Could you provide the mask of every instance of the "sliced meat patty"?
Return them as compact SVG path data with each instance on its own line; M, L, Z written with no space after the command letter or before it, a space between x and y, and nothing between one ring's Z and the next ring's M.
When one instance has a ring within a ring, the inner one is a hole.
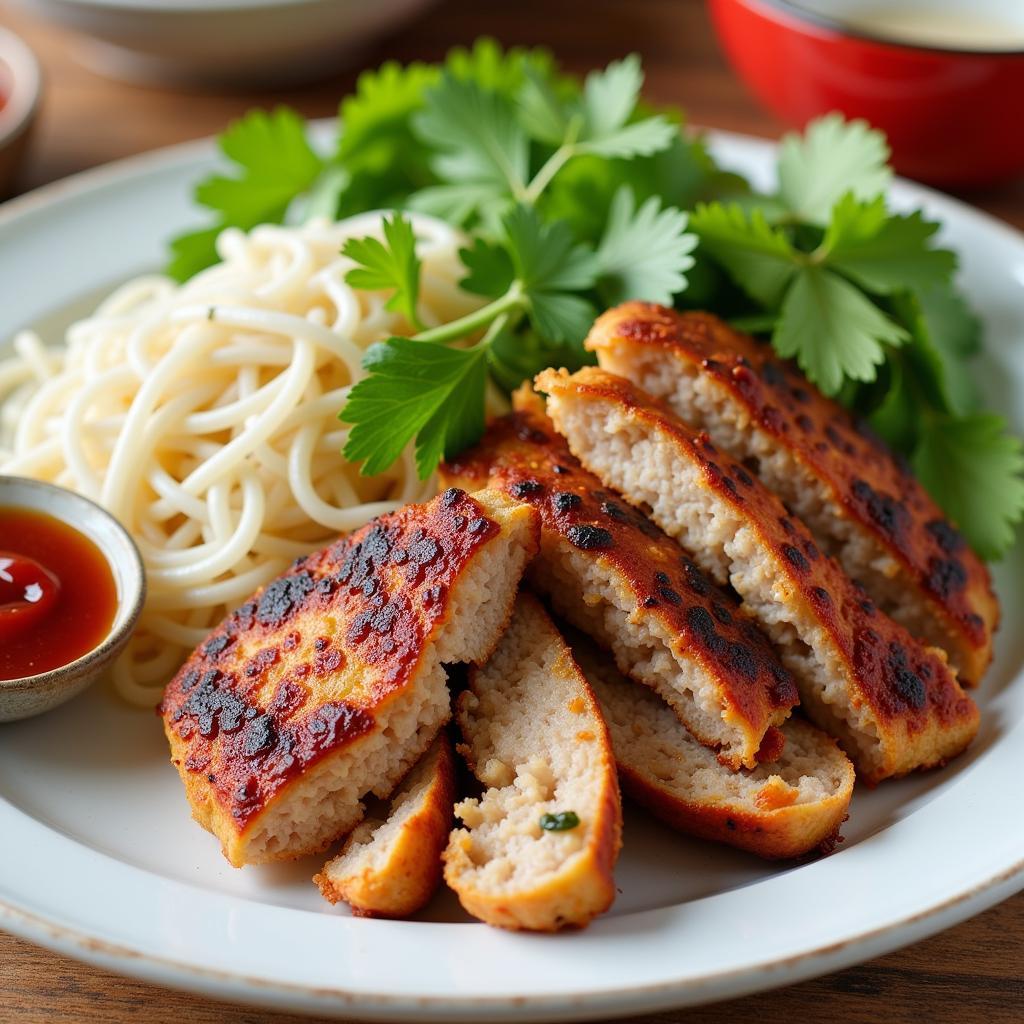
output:
M633 381L655 397L664 399L685 422L708 433L714 443L748 464L809 528L823 549L837 558L851 576L860 581L880 607L925 642L944 649L965 685L977 685L991 660L993 635L1000 612L987 569L913 476L878 439L860 430L847 411L813 387L793 365L777 359L771 350L707 313L680 313L658 306L634 302L612 309L599 318L586 341L603 368Z
M720 583L731 583L746 608L773 640L798 683L802 705L812 719L838 739L855 764L861 778L872 783L919 768L941 764L964 749L978 729L978 709L962 691L941 650L922 646L902 627L878 610L832 558L822 555L807 530L762 483L718 449L706 434L697 434L662 404L623 379L591 366L573 375L548 369L537 377L537 387L549 395L548 412L583 465L636 506L649 510L652 520L690 551L701 567Z
M621 671L660 693L690 732L732 767L755 766L763 740L775 750L778 738L772 727L781 724L798 698L793 679L756 625L738 610L737 598L714 585L678 545L647 519L607 491L594 475L582 469L540 408L523 408L493 424L479 444L442 469L444 479L467 489L490 486L539 511L542 520L541 553L531 567L530 580L550 601L558 614L612 651Z
M586 638L572 631L566 637L600 704L611 738L623 791L669 825L682 832L749 851L764 858L787 858L833 849L847 813L855 781L854 767L831 737L796 715L783 723L784 749L778 759L749 771L732 772L718 763L710 751L692 739L660 697L622 676L611 661Z
M184 784L195 820L219 837L226 857L234 866L293 858L319 851L352 829L365 813L361 798L370 793L385 799L426 749L450 714L444 663L485 661L507 624L523 569L538 547L538 515L499 493L466 494L453 488L426 504L409 506L308 557L255 595L200 645L166 689L160 709L172 757Z

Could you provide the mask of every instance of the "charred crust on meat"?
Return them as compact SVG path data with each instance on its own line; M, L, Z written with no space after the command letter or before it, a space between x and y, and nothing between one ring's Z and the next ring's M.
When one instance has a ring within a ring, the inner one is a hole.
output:
M786 560L792 567L801 572L807 572L810 568L810 563L803 553L796 546L789 544L783 544L780 548L781 553Z
M588 348L613 350L618 344L663 350L728 391L755 424L774 437L823 488L901 567L908 581L934 609L938 626L973 664L971 680L975 682L990 653L992 632L999 618L988 569L965 544L911 472L906 460L889 450L875 432L805 382L797 367L777 359L771 349L707 313L676 311L651 304L628 303L603 315L591 333ZM957 556L965 572L965 585L944 592L945 576L932 577L933 558ZM781 418L764 417L763 411L769 404L778 409Z
M684 551L638 510L604 488L595 476L583 468L542 412L522 409L492 423L481 441L444 469L449 479L497 488L509 493L517 481L536 477L547 485L549 498L534 505L540 513L545 535L582 550L590 550L628 585L636 605L664 624L680 650L693 648L694 654L722 687L723 695L746 720L761 723L778 708L794 706L798 699L794 683L782 668L771 645L751 622L733 611L739 606L733 595L710 580ZM549 440L541 447L522 442L520 426L524 421L544 424ZM698 642L686 616L695 608L710 627L706 643ZM560 512L556 495L563 493L580 497L572 511ZM728 624L718 622L710 609L714 604L734 617ZM601 507L612 501L622 514ZM596 516L605 516L603 527L594 525ZM552 466L563 466L566 471L556 475Z
M557 513L565 513L578 508L582 505L582 499L580 495L571 492L564 491L555 493L552 497L552 503Z
M522 499L541 494L544 490L544 486L539 480L533 479L526 479L515 482L510 488L510 492L512 496L518 499Z
M589 524L575 524L568 527L566 537L573 545L583 550L607 549L613 546L614 539L611 533L605 528Z
M475 553L500 531L475 500L454 487L427 506L413 506L369 524L354 534L308 557L298 571L290 571L232 614L226 626L198 648L167 689L161 706L166 728L183 741L182 772L216 774L211 793L240 829L264 810L277 792L325 755L376 728L376 718L358 702L368 697L344 699L354 685L377 701L405 683L417 667L425 636L445 614L451 585ZM314 708L310 696L326 691L333 699ZM418 580L411 586L405 576L413 566ZM308 633L308 650L302 649L302 632Z
M866 514L881 532L894 542L902 542L910 524L910 516L903 502L875 489L863 479L854 479L851 484L850 492L859 509Z
M963 551L966 547L966 543L962 535L950 523L941 519L935 519L926 523L925 528L934 539L942 551L950 555Z
M600 507L600 511L607 516L619 522L629 522L631 517L624 507L616 502L606 500L601 502Z
M929 561L928 583L931 590L941 597L948 597L957 592L963 590L967 583L967 574L961 561L955 558L939 558L935 557Z

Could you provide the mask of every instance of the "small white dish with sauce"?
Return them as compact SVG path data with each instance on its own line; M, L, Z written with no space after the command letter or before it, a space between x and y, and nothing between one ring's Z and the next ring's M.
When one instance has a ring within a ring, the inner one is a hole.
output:
M0 583L14 583L13 562L17 560L45 573L55 590L53 608L36 621L16 628L34 630L53 657L25 675L0 679L0 723L28 718L59 706L84 690L112 665L130 637L145 601L145 570L137 547L123 527L107 512L88 499L58 486L18 477L0 476L0 509L9 514L28 513L43 527L48 521L65 534L65 543L85 540L81 547L103 557L112 580L81 578L61 580L61 572L53 573L44 555L24 550L23 538L0 536ZM113 586L110 615L95 633L95 639L76 650L66 646L71 656L64 660L61 645L67 642L69 616L81 618L82 606L90 603L90 588L102 586ZM40 601L40 587L34 581L23 589L28 603ZM16 604L0 605L0 614L12 615L20 609ZM17 649L19 635L15 632L4 656ZM61 602L71 603L75 594L77 604L62 608Z

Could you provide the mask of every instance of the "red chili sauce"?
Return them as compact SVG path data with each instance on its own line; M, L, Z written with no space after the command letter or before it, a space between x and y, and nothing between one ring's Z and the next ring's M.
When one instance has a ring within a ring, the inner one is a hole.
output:
M68 664L97 647L109 633L117 608L117 587L109 564L96 545L79 531L42 512L0 507L0 681L35 675Z

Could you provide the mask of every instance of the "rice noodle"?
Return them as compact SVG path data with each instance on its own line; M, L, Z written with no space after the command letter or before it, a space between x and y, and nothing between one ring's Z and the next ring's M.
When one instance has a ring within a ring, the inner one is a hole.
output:
M340 455L348 430L337 418L349 389L363 374L359 362L367 346L390 335L409 333L409 324L386 307L387 295L355 290L343 280L352 263L339 253L347 238L381 235L381 213L368 213L337 223L315 220L300 228L263 225L248 233L227 229L217 241L222 262L180 286L160 276L141 277L118 288L92 315L69 328L65 348L47 348L32 331L14 338L14 355L0 364L0 472L51 481L93 498L117 516L135 538L147 567L150 594L138 630L114 672L116 689L131 702L152 705L184 657L224 615L299 556L382 513L432 493L434 483L419 481L409 452L384 474L365 478ZM419 314L428 326L449 321L474 309L479 301L459 290L461 237L447 225L430 217L412 216L423 268Z

